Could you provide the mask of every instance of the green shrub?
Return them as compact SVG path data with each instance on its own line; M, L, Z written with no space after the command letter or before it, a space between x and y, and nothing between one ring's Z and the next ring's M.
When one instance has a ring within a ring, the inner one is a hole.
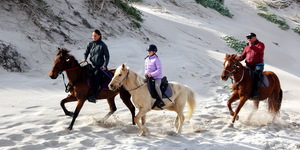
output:
M118 6L122 8L123 12L124 11L129 15L133 17L138 21L142 22L143 20L141 16L142 16L142 13L138 10L135 8L131 6L130 6L126 3L121 0L115 0L115 2Z
M142 27L140 26L142 25L138 22L133 20L134 21L132 21L134 25L138 28Z
M295 32L299 34L300 36L300 26L296 27L294 30L293 28L294 32Z
M244 49L244 48L246 45L246 41L240 41L235 38L231 36L226 36L221 38L224 39L227 44L230 48L232 48L238 52L238 53L242 53Z
M268 11L267 7L260 3L257 3L257 8L262 11L267 12Z
M280 17L280 18L279 20L275 14L271 14L270 12L265 12L267 13L258 13L258 15L264 18L265 18L270 21L276 24L279 24L279 28L281 28L283 30L288 30L290 28L289 25L286 24L285 19Z
M214 9L220 13L221 14L228 17L232 18L233 16L234 15L230 13L228 8L224 7L220 1L218 0L196 0L196 2L204 6L204 7L208 7Z

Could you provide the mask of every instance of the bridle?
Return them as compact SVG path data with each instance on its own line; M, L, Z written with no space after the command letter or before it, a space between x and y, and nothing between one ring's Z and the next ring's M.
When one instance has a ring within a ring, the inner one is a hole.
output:
M231 71L227 70L229 69L225 69L223 70L229 73L229 76L233 81L232 77L236 72L237 74L237 70L240 66L236 63L234 63L233 67L232 65L233 70ZM243 73L242 76L239 81L234 84L237 85L243 80L244 76L245 72L244 74L245 70L244 72L244 67L241 68L243 69L242 72ZM227 59L226 61L228 61Z
M63 78L63 82L65 87L65 91L67 94L70 90L71 88L72 87L68 88L70 84L70 82L67 84L66 85L65 79L65 75L64 77L63 71L67 71L65 72L69 71L74 70L81 68L80 66L67 69L64 69L64 67L59 68L55 65L54 64L53 69L55 69L59 71L58 75L62 74ZM76 83L76 81L74 81L72 86L74 86ZM65 62L66 63L65 61L62 65L63 66L65 66Z
M120 81L114 78L113 77L114 82L115 80L120 86L122 82L126 79L127 81L129 74L130 70L128 68L128 71L125 77ZM132 91L137 89L144 85L146 83L144 83L140 85L135 88L128 90L126 91Z
M79 67L68 68L70 69L65 69L59 68L55 66L52 67L60 72L58 73L61 74L62 74L63 70L64 71L68 72L67 71L75 70L81 68L78 66Z

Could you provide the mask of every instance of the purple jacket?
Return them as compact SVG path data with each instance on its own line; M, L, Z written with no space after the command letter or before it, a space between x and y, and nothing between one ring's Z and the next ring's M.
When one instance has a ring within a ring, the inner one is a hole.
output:
M162 67L160 59L155 55L154 55L147 57L145 60L145 75L149 74L150 72L151 74L154 79L161 78L163 77L162 72Z

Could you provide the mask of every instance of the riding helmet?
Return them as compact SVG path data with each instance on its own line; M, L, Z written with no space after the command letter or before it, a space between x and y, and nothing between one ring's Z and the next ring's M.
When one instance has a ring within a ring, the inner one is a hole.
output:
M155 51L156 52L157 51L157 47L153 44L152 44L148 46L147 51Z

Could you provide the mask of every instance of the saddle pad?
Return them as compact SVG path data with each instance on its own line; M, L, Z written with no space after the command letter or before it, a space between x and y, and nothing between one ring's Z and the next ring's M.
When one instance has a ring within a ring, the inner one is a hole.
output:
M260 81L259 87L268 87L269 86L269 82L268 79L264 73L261 78L261 83Z
M167 87L167 88L164 94L162 94L162 98L168 98L172 97L172 89L169 83Z
M268 87L269 86L269 82L267 76L263 73L262 72L262 77L260 78L261 82L260 81L258 86L261 87ZM251 80L252 73L250 69L249 72L250 78Z

